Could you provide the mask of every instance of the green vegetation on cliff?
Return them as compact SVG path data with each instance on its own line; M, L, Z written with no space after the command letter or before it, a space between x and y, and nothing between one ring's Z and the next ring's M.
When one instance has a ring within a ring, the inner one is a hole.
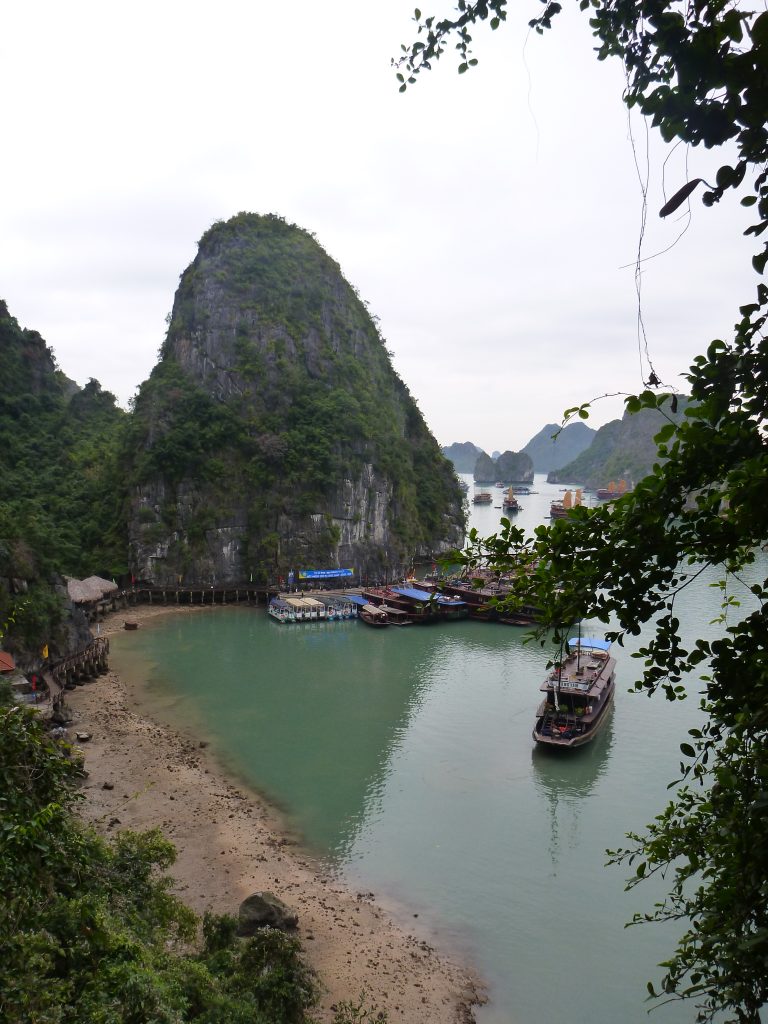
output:
M116 406L114 398L93 379L81 390L58 370L52 353L38 333L21 329L0 300L0 448L2 452L3 504L21 532L30 538L42 571L58 570L67 573L92 572L95 564L112 573L125 570L125 535L119 520L120 507L114 500L117 452L125 414Z
M217 531L237 531L237 558L220 573L268 571L341 557L358 565L384 560L384 546L391 561L409 562L417 552L461 541L461 495L450 463L443 457L407 389L392 368L384 344L364 304L312 236L278 217L241 214L214 226L200 239L198 256L182 275L160 361L137 398L131 430L131 484L147 498L134 512L131 528L133 552L138 564L150 557L154 573L201 579L204 565L215 571ZM373 523L364 520L386 514L386 534ZM339 554L342 529L356 535Z
M5 622L13 609L16 613L10 636L11 645L32 648L53 638L61 616L61 604L50 584L54 571L73 575L112 574L126 571L127 553L122 484L118 472L118 452L125 415L115 404L114 398L93 379L82 390L57 369L53 354L37 332L21 329L0 300L0 442L2 482L0 505L0 622Z
M499 481L506 483L523 482L529 482L533 480L534 469L532 460L527 454L520 452L505 451L495 459L483 452L478 456L474 466L474 480L478 483L489 483Z
M625 480L630 486L649 474L658 458L658 447L653 438L667 421L679 423L682 419L687 402L685 398L677 398L675 411L665 408L663 416L657 409L642 409L634 413L626 412L621 419L611 421L597 431L590 446L572 461L548 475L550 482L578 482L590 487L606 487L610 481Z

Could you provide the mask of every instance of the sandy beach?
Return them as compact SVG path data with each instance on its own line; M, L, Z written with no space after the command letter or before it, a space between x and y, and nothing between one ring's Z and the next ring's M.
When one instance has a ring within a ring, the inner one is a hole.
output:
M113 671L66 694L66 703L75 718L69 731L92 734L81 746L88 775L82 814L107 833L123 828L138 830L159 827L177 845L178 859L172 870L180 897L199 914L206 910L236 914L240 902L255 891L271 891L299 913L298 937L324 988L316 1014L319 1021L330 1021L339 1001L356 999L362 992L394 1021L401 1019L414 1024L449 1024L472 1021L471 1006L483 1000L479 983L470 970L440 952L420 934L410 932L378 905L373 894L352 892L310 858L286 832L278 814L254 793L230 782L208 751L204 740L178 733L141 715L137 681L122 679ZM102 636L122 630L125 618L140 623L160 614L196 614L195 606L182 611L144 606L116 613L99 625Z

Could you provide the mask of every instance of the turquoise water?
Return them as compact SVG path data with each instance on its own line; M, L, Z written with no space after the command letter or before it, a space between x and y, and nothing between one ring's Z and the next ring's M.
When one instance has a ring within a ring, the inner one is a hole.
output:
M448 946L470 957L489 983L490 1003L477 1013L482 1024L638 1023L646 1019L645 982L659 976L654 966L671 950L674 936L658 926L623 928L634 912L648 910L661 893L652 881L628 894L623 891L624 871L605 867L605 848L621 846L625 831L639 829L664 807L680 759L678 745L698 718L696 698L676 705L627 693L636 663L629 656L632 646L617 650L619 686L611 722L593 744L567 758L536 749L530 736L548 651L524 642L525 630L472 622L376 631L356 622L279 625L261 610L238 608L161 619L142 631L115 638L114 665L146 676L155 711L193 725L231 769L267 795L281 809L306 844L336 867L354 885L395 899ZM703 584L686 592L680 619L693 629L718 614L718 594ZM540 494L521 499L529 526L541 521L558 489L536 481ZM669 1006L654 1012L654 1019L667 1024L693 1020L693 1007ZM502 512L488 507L472 510L480 531L493 532Z

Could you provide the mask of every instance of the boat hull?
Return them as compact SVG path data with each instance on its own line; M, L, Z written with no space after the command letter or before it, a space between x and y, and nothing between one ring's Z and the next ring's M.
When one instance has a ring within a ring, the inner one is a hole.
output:
M542 732L546 716L539 716L532 732L532 737L537 743L551 748L572 749L584 746L593 740L605 725L613 705L615 690L615 682L612 682L609 690L599 712L586 729L582 732L569 735L567 733L557 734Z
M374 628L386 628L390 623L384 618L380 618L363 611L359 612L359 619L365 624Z

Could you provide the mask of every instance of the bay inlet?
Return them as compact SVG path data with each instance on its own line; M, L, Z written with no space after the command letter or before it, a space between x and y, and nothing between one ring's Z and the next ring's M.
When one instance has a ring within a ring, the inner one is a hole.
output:
M680 760L679 745L699 719L695 680L691 684L691 699L677 704L628 693L639 663L630 657L642 638L617 649L617 698L610 722L593 744L569 756L536 749L530 734L546 664L555 650L527 642L524 629L469 621L402 630L370 630L355 621L282 625L269 619L264 608L234 608L157 619L139 632L114 637L113 662L119 674L143 676L148 711L206 737L224 766L274 802L304 844L351 885L395 901L449 949L463 953L487 979L490 1001L476 1013L480 1024L639 1023L647 1018L646 981L659 976L655 965L671 951L676 935L658 925L624 928L635 911L649 911L664 890L652 881L626 894L623 868L605 867L606 849L622 846L625 831L639 830L663 809ZM703 635L718 612L718 594L702 581L681 597L680 619L689 635ZM522 497L517 523L531 527L542 521L558 489L537 478L534 494ZM473 523L483 535L496 531L502 512L494 506L473 507ZM673 1003L654 1012L654 1020L669 1024L693 1020L693 1007Z

